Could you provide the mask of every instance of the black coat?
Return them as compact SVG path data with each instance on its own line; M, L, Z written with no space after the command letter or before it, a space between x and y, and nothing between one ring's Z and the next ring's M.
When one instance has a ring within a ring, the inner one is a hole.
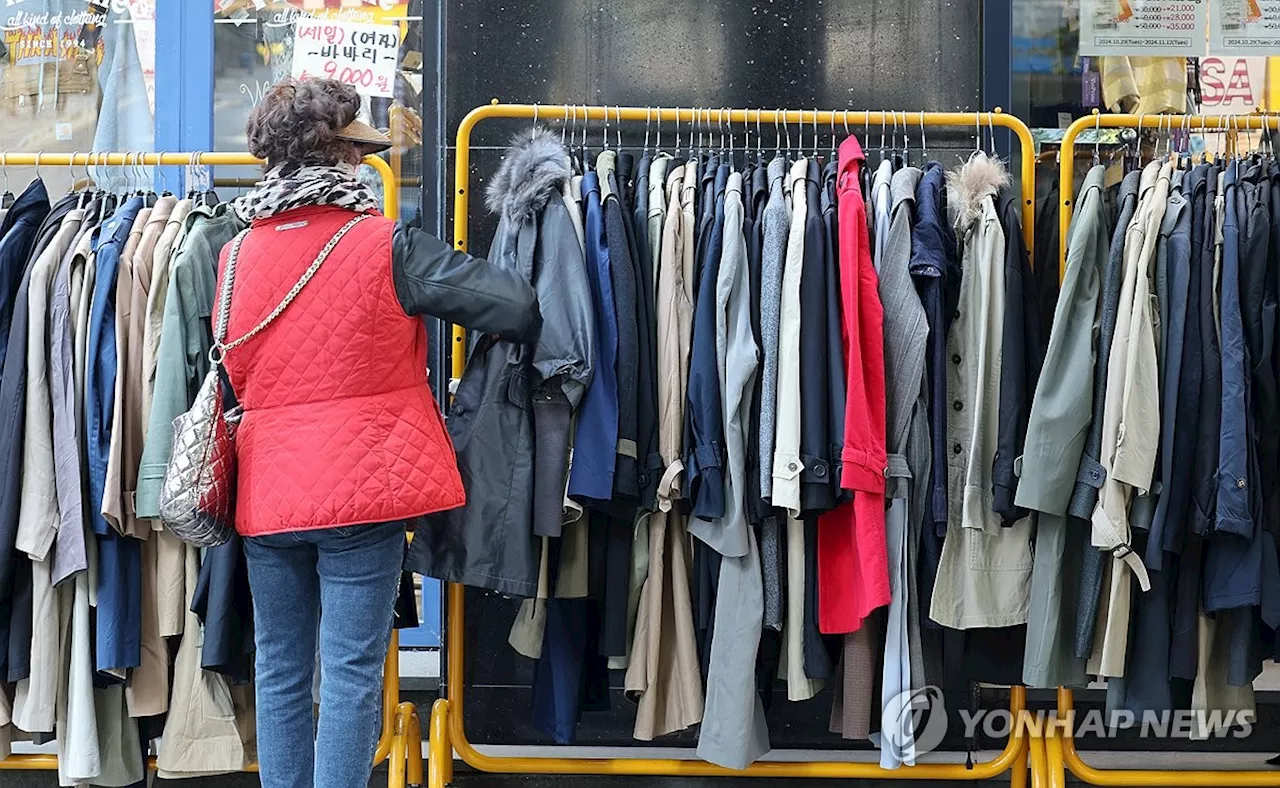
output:
M5 369L0 381L0 483L0 676L13 683L29 676L32 627L31 567L27 555L15 553L22 467L21 459L25 405L27 330L27 289L30 266L41 237L47 244L71 205L67 205L54 220L50 220L50 206L43 182L36 180L19 198L11 208L0 228L5 231L0 243L0 308L7 308L0 351Z
M1003 526L1010 527L1027 514L1026 510L1014 505L1017 480L1014 470L1015 459L1022 455L1031 405L1047 346L1047 338L1041 335L1042 322L1037 299L1037 289L1022 231L1020 198L1016 192L1005 190L999 201L1000 219L1006 240L1005 279L1005 310L1002 328L1002 356L999 389L997 449L993 464L993 510L1001 516Z

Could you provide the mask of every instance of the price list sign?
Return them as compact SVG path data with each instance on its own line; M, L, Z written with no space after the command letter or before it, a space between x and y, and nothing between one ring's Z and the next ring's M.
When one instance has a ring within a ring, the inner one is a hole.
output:
M334 79L353 86L364 95L378 97L393 97L400 39L399 26L329 21L310 18L298 18L295 23L295 38L292 71L294 77L300 79L312 77Z
M1080 22L1080 55L1118 55L1197 56L1204 54L1207 31L1207 0L1082 0Z
M1272 56L1280 51L1280 0L1216 0L1210 8L1210 50L1213 54Z

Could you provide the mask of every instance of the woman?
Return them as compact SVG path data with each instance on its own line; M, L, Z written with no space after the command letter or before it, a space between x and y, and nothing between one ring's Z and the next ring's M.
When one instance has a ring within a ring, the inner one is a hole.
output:
M237 528L244 540L256 620L257 732L263 787L365 788L376 743L383 660L388 647L408 524L420 516L462 505L464 493L442 417L428 386L425 330L417 315L428 314L513 341L535 342L542 322L534 293L526 280L377 214L375 195L355 178L361 155L390 147L388 138L356 119L361 100L353 88L327 79L278 83L253 110L247 128L249 150L266 161L267 176L237 207L253 225L222 254L223 277L235 258L227 341L251 334L282 302L287 304L276 320L224 358L228 380L245 413L238 434ZM317 643L321 673L319 727L313 721L312 686ZM323 258L309 281L304 274Z

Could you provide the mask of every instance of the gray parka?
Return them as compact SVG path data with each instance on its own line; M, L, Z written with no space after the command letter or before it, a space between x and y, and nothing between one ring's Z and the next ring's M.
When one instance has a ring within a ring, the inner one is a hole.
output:
M541 335L534 346L482 336L470 337L470 354L448 422L468 500L465 507L433 517L429 526L418 531L408 554L408 568L427 575L525 598L536 595L539 551L535 532L558 536L569 456L571 418L592 376L594 317L583 252L571 216L559 196L564 181L571 177L568 153L558 139L544 130L520 132L487 189L487 205L500 219L488 259L496 266L520 272L535 287L543 319Z

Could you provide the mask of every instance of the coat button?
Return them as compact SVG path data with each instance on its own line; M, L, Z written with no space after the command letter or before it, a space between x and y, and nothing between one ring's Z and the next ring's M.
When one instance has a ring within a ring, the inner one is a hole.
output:
M794 462L788 464L788 470L792 471L796 471L798 467L796 463Z
M953 454L957 455L961 454L963 450L961 444L957 443L953 445Z
M960 318L961 314L959 310L955 310L953 314L953 320L957 320Z
M953 409L958 412L963 410L963 403L959 400L953 401Z
M1092 480L1096 480L1100 478L1100 473L1096 470L1090 470L1089 475Z
M649 477L647 473L642 473L638 475L638 481L640 485L646 485L649 481Z
M1246 488L1246 481L1243 477L1236 480L1236 484L1237 488L1242 489Z
M815 465L813 471L815 475L820 478L825 477L827 470L826 465L820 463Z
M953 354L951 359L953 363L957 364L961 364L961 356L958 354Z

